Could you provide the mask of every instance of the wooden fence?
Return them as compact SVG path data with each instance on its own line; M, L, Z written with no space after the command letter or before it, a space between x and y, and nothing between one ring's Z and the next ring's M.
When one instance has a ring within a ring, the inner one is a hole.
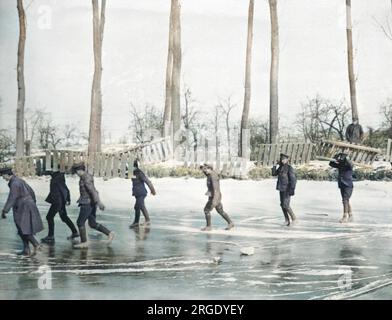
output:
M278 144L261 144L257 152L257 165L262 166L271 166L275 164L279 159L281 153L287 154L290 158L290 162L293 164L298 165L309 163L312 157L313 150L314 146L312 143L282 143Z
M383 160L385 161L392 162L392 139L388 139L387 147L386 151L384 155L384 159Z
M133 163L135 159L139 159L144 164L148 164L159 163L171 159L173 154L170 142L170 138L166 138L149 143L139 145L131 149L113 153L98 153L88 156L86 152L82 152L65 150L46 150L43 155L28 157L16 158L13 165L16 173L21 176L29 176L40 175L46 171L58 171L70 173L73 164L83 162L86 164L88 172L92 173L97 177L113 178L114 177L121 177L125 178L127 173L128 169L133 167Z
M347 153L352 161L359 164L364 164L368 165L372 164L378 155L381 154L381 150L379 149L364 146L360 145L352 144L346 142L334 141L327 140L322 142L318 146L317 157L322 160L326 160L331 158L338 153L342 152Z
M231 177L241 178L246 176L247 170L248 160L240 157L234 156L236 157L231 156L230 158L226 155L221 155L220 149L211 148L200 146L195 150L191 148L185 150L185 153L182 157L183 166L187 168L193 168L197 169L201 164L207 163L211 165L215 171L219 173L224 176Z

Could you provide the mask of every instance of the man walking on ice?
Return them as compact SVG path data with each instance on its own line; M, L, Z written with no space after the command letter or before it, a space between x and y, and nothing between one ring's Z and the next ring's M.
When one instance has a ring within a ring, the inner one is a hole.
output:
M43 230L43 225L36 203L36 197L34 192L30 186L25 181L14 175L11 168L0 168L0 174L8 183L10 190L7 201L2 211L2 218L5 219L7 214L12 207L14 220L18 233L23 243L23 249L18 255L31 256L29 242L33 245L34 250L32 255L35 255L37 251L40 247L39 242L35 239L34 235Z
M155 196L156 192L154 186L144 173L139 167L137 159L135 160L133 165L132 188L132 194L136 199L134 208L135 212L135 216L134 221L130 226L131 229L139 227L139 222L141 213L143 214L145 221L145 225L146 227L150 226L150 219L148 211L145 205L145 199L147 196L147 190L145 185L147 185L150 190L151 194Z
M55 227L54 220L55 215L59 213L61 219L68 227L71 231L71 235L66 239L71 240L80 236L78 233L75 226L67 214L66 205L70 205L70 192L66 184L64 173L59 172L61 171L54 172L46 172L51 176L50 187L50 191L45 201L51 204L50 208L46 217L48 224L49 231L47 237L41 239L42 242L48 244L55 244L54 231Z
M352 195L353 189L353 162L349 159L347 154L343 153L338 153L340 154L335 155L334 159L329 163L330 166L338 169L338 186L340 190L342 198L343 206L343 216L340 220L341 223L345 223L353 220L352 208L349 201Z
M233 229L234 225L230 218L228 214L224 211L222 203L222 197L220 189L220 184L218 175L213 169L210 165L205 164L199 167L207 177L207 186L208 190L206 195L208 195L208 201L204 209L205 216L206 220L206 226L200 230L204 231L208 231L212 230L211 219L211 212L214 208L222 217L226 221L228 225L225 229L228 230Z
M285 219L285 224L288 226L296 220L296 216L290 206L291 195L293 197L295 193L296 183L296 177L294 169L289 164L289 156L284 154L280 154L280 161L277 163L278 167L275 165L272 169L272 176L278 176L278 179L276 188L280 194L280 205L282 209Z
M77 221L77 225L79 229L80 243L73 246L76 248L87 248L88 246L86 229L85 224L87 220L90 227L108 236L107 244L110 244L114 238L115 234L104 226L96 222L96 216L97 206L102 211L106 208L100 200L99 194L94 185L94 180L92 175L86 172L86 169L84 163L79 164L75 164L72 168L72 172L77 174L80 178L79 184L80 196L78 203L80 208L80 212Z

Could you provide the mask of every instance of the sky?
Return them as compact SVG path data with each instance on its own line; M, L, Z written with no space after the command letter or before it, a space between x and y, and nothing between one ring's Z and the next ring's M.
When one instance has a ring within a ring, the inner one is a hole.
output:
M57 124L76 123L87 133L90 109L90 98L93 73L92 26L91 0L24 0L27 17L27 34L25 58L26 108L45 108ZM115 138L123 136L128 128L130 102L141 107L148 102L163 110L164 105L170 0L108 0L103 45L103 128ZM347 71L345 5L345 0L278 0L280 35L279 105L282 123L290 124L301 110L301 103L318 94L335 102L345 98L349 103L349 88ZM232 118L239 121L243 102L248 0L182 0L182 84L190 88L200 110L212 116L214 107L220 99L230 97L237 105ZM392 13L390 0L352 0L353 36L355 55L355 71L357 78L357 93L360 121L365 126L377 126L381 120L378 112L380 104L392 97L392 42L385 37L375 21L385 21ZM19 26L15 0L1 0L0 5L0 94L2 105L0 112L0 128L14 128L17 100L16 65ZM255 0L254 37L250 115L268 118L269 108L270 25L268 0Z

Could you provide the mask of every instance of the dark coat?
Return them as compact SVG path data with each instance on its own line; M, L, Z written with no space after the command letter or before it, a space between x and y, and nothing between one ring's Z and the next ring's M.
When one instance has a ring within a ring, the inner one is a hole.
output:
M14 221L20 233L24 235L33 235L43 230L43 223L38 209L36 205L36 199L35 194L31 187L23 180L18 177L13 176L9 182L10 192L7 201L3 210L8 213L12 207L13 213Z
M274 176L278 176L278 178L276 188L278 190L281 192L289 192L290 195L294 195L297 181L295 171L291 165L287 164L283 165L280 165L277 169L275 165L274 167L273 165L272 171L272 175Z
M220 188L219 176L216 172L212 171L208 176L207 174L207 186L209 194L209 197L212 198L212 199L214 206L218 205L222 200L222 196Z
M58 172L54 172L51 179L50 184L50 192L48 196L45 201L51 204L57 204L59 205L67 203L65 202L70 202L70 192L66 184L64 173Z
M353 163L349 159L345 159L345 161L337 163L333 161L330 162L329 165L334 168L337 168L339 173L338 180L338 184L339 188L353 188Z
M155 189L153 185L149 179L147 177L142 170L138 169L137 169L133 171L132 184L132 195L135 197L143 197L147 196L147 190L145 185L147 185L150 190L152 194L155 194Z
M86 172L80 177L79 185L80 197L77 202L81 205L88 204L93 206L99 203L100 201L99 194L94 185L94 180L92 175Z

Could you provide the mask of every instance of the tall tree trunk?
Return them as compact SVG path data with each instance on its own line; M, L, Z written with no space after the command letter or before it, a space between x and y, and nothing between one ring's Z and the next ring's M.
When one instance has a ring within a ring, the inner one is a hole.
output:
M181 119L180 96L180 87L181 65L181 31L180 14L181 8L179 0L173 0L174 4L173 5L173 57L172 89L171 100L171 119L173 126L173 132L177 139L174 139L174 149L178 144L178 137L181 126Z
M271 25L271 56L270 79L270 143L276 143L277 141L279 126L278 94L278 81L279 59L279 32L277 10L277 0L269 0L270 13Z
M93 154L101 151L101 143L102 131L101 127L102 121L102 96L101 89L102 67L102 46L105 17L106 0L102 0L100 11L98 0L92 0L93 14L93 38L94 60L95 65L91 95L91 110L90 117L89 140L88 153Z
M171 3L171 7L169 21L169 36L168 51L166 71L165 101L164 116L163 123L164 121L163 130L163 135L166 136L170 135L171 113L171 102L172 86L173 64L173 14L175 2L172 0Z
M250 104L251 92L251 67L252 53L253 31L253 27L254 5L254 0L249 0L248 19L248 25L247 42L246 57L245 80L245 85L244 102L241 122L240 137L239 156L242 157L246 156L246 145L244 140L247 135L245 133L249 128L248 124Z
M25 102L25 93L24 70L24 54L25 50L26 30L26 19L25 12L23 6L23 0L17 0L17 7L19 19L19 37L17 59L17 74L18 96L17 106L16 125L16 156L21 158L24 154L24 124Z
M230 113L228 112L226 116L225 122L226 126L227 139L228 149L228 160L231 161L231 146L230 127L230 123L229 119Z
M354 122L359 120L358 113L357 105L355 77L354 71L353 54L352 26L351 13L351 0L346 0L346 20L347 48L348 66L348 70L350 90L350 96L352 112L352 121Z

